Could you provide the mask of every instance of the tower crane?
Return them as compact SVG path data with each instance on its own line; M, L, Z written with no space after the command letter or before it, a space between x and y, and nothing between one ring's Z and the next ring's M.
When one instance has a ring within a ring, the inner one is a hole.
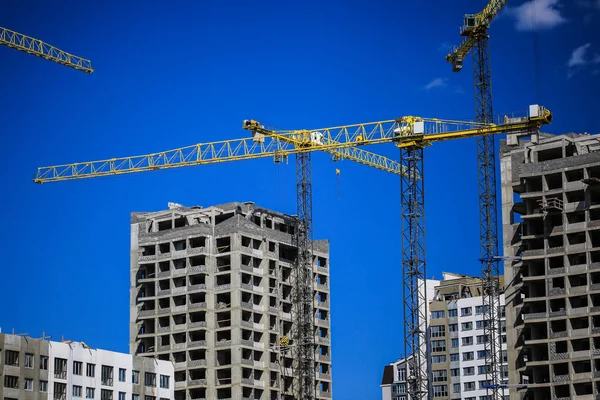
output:
M233 161L271 157L277 162L295 153L297 159L297 190L299 213L299 227L296 239L299 247L294 277L297 292L295 297L294 338L296 348L294 376L297 383L293 397L298 400L316 399L316 391L313 304L312 259L311 253L312 215L311 152L324 151L331 153L334 160L345 158L385 171L400 175L402 180L403 232L403 259L405 327L407 345L417 360L413 364L413 376L409 390L421 400L429 391L425 367L427 354L426 321L427 306L426 302L424 236L422 228L424 215L423 168L423 148L436 142L506 133L534 133L543 125L551 122L552 114L542 106L530 106L530 115L520 119L510 119L499 125L474 122L413 117L311 130L269 130L255 120L245 120L242 127L251 132L252 137L199 144L151 154L43 167L38 168L33 182L46 183ZM358 148L365 145L392 143L401 149L401 164Z
M489 367L486 378L492 384L486 388L492 400L500 400L502 394L500 354L502 346L500 334L500 285L499 280L500 270L498 260L494 257L498 256L497 214L496 195L496 166L494 137L482 136L477 138L480 223L480 259L482 266L482 293L484 318L489 324L484 324L486 359L486 363ZM483 123L489 123L493 121L492 95L488 29L492 21L506 4L508 0L490 0L484 9L479 13L466 15L460 33L464 38L459 45L453 48L446 57L446 61L452 64L452 71L457 72L462 70L464 58L473 50L473 66L475 93L476 121Z
M94 72L91 65L91 61L75 55L68 53L42 41L2 27L0 27L0 44L56 63L82 71L88 74Z

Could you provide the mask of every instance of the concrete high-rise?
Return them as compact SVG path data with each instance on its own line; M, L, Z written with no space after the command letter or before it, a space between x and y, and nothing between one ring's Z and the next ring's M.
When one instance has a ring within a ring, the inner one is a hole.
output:
M286 352L279 352L280 338L293 336L293 319L296 309L293 301L296 291L293 285L294 263L297 253L294 243L296 217L257 207L252 203L231 203L208 207L186 207L170 203L168 210L144 213L133 213L131 224L131 286L130 349L131 353L175 361L175 399L259 399L263 400L286 399L293 393L293 346ZM313 256L317 397L323 399L331 398L331 366L329 288L329 246L327 241L313 241Z
M555 135L538 134L524 140L511 135L503 142L501 152L503 246L505 255L515 258L505 263L506 309L508 348L510 399L596 399L600 394L600 135Z

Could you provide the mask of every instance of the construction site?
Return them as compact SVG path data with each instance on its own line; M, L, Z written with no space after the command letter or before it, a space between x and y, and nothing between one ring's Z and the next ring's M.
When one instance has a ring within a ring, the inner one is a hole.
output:
M410 94L401 81L391 92L403 99L395 105L378 104L376 85L355 88L359 69L376 80L394 71L391 65L368 72L367 63L348 68L348 76L317 63L286 72L284 65L294 51L340 51L341 42L362 48L366 59L377 38L389 37L388 23L339 36L335 30L320 30L340 10L323 6L316 17L308 7L264 5L232 12L223 5L124 9L95 26L111 26L116 39L108 52L96 37L72 38L72 32L37 39L44 31L15 16L11 29L0 27L0 42L11 77L22 71L22 95L14 82L15 105L4 108L11 132L7 148L25 148L38 141L34 153L12 155L3 168L8 186L4 243L6 247L4 309L0 315L0 400L62 400L92 397L104 400L417 400L442 399L491 400L600 399L600 134L586 133L597 125L568 127L579 105L556 96L541 96L538 30L551 12L555 26L568 23L556 1L480 0L443 7L433 41L452 40L443 53L427 55L453 78L437 78ZM504 62L508 20L515 19L516 35L523 31L521 13L534 22L534 51L513 37L515 50L533 54L535 75L519 87L495 68L494 88L519 105L492 104L492 56L499 46ZM248 33L239 22L267 11L273 21L290 14L316 28L314 38L261 27ZM390 21L397 5L361 5L351 10L356 20ZM590 43L574 50L568 63L570 81L598 62L585 56ZM71 5L77 30L91 23L105 9ZM135 58L151 60L138 80L123 72ZM250 42L283 62L275 67L255 51L245 52ZM36 88L43 81L63 90L56 101ZM323 81L323 96L312 96L308 86ZM150 49L168 47L167 57L147 56ZM164 22L174 30L165 39L159 32ZM33 178L13 172L27 167ZM29 130L46 129L28 138ZM35 240L27 227L36 226ZM582 2L580 12L593 9ZM458 15L453 24L445 14ZM415 111L398 112L398 105Z

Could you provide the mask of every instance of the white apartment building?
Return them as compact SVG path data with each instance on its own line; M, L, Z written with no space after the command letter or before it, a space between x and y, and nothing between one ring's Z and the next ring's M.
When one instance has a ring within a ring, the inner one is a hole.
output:
M485 344L482 297L481 296L481 279L444 272L442 281L434 281L433 294L428 303L428 343L429 347L428 364L431 397L437 399L489 400L485 388L487 384L486 375ZM409 400L406 389L406 364L403 358L385 367L382 385L382 400ZM502 344L502 376L507 381L508 375L506 344L506 323L502 312L501 330ZM505 305L504 294L501 294L500 303L503 311ZM389 383L391 375L389 366L393 371L393 382ZM508 399L508 390L505 397Z
M174 367L172 362L103 350L94 349L82 342L65 341L56 342L16 335L0 334L0 371L2 375L2 385L0 385L0 400L69 400L88 399L111 400L172 400L174 396Z

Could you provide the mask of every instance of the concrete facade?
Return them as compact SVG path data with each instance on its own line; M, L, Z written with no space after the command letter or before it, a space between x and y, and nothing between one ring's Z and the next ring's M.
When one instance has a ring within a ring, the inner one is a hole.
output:
M451 273L444 273L442 281L428 281L428 291L433 291L428 297L428 344L429 348L428 359L429 378L432 398L441 399L486 400L486 371L484 326L480 279ZM394 370L394 382L390 385L382 385L382 400L389 397L393 400L410 400L406 389L407 366L405 359L401 359L391 364ZM507 379L508 373L505 318L501 322L503 343L501 356L503 377ZM504 307L504 293L500 298L500 306Z
M83 343L70 341L56 342L16 335L0 334L0 370L2 378L0 389L0 399L9 400L66 400L84 398L92 398L104 400L161 400L174 399L174 365L170 362L102 350L93 349Z
M600 185L600 135L564 135L556 136L542 134L521 140L509 135L502 145L501 163L503 246L505 256L516 256L515 261L505 263L508 337L508 348L510 399L596 399L600 393Z
M202 399L288 399L293 392L292 353L278 351L281 336L292 337L294 306L293 267L297 252L294 242L295 219L291 216L256 207L251 203L231 203L208 207L186 207L170 203L168 210L146 213L133 213L131 224L131 272L130 353L170 360L175 363L175 400ZM329 287L329 246L327 241L313 241L314 287L317 396L323 399L331 398L331 367Z

